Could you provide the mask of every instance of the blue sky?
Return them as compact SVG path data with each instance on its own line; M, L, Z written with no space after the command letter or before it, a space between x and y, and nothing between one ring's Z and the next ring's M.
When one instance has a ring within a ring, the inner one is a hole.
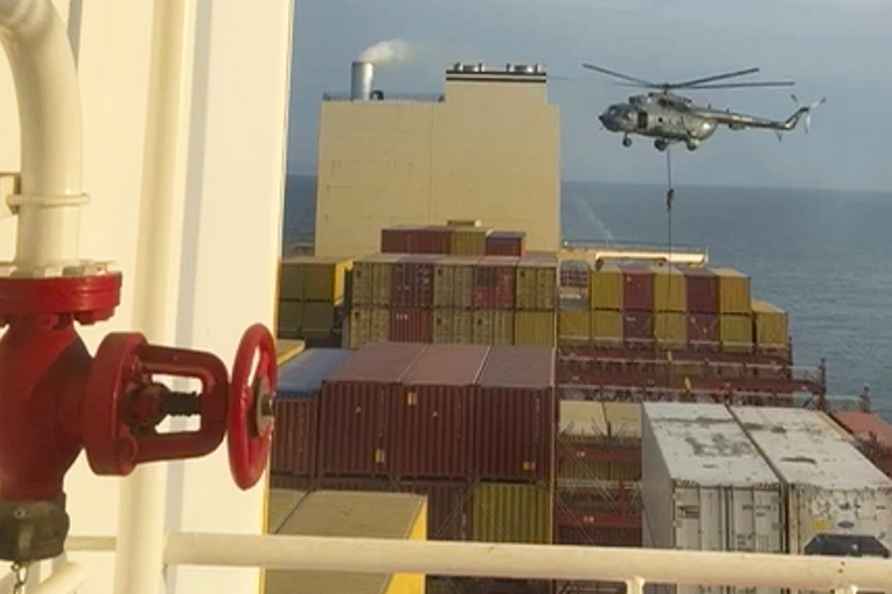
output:
M773 133L762 131L738 132L722 129L696 153L678 150L673 163L678 183L723 185L820 187L892 191L892 0L747 0L743 2L705 0L379 0L296 1L289 171L301 173L314 172L319 104L323 92L348 89L350 62L369 45L384 39L403 38L413 45L413 61L379 68L375 86L393 92L440 93L444 67L456 61L545 63L550 73L579 79L550 81L549 99L560 107L562 120L562 167L565 179L660 183L666 174L663 160L644 138L629 149L621 148L619 136L601 130L594 118L606 105L626 99L629 89L615 86L611 80L580 69L579 63L589 61L652 80L677 80L753 66L762 67L761 79L790 78L797 80L795 91L804 101L827 95L828 101L814 116L810 135L796 131L779 144ZM787 90L698 91L696 97L717 106L775 118L786 118L794 107Z

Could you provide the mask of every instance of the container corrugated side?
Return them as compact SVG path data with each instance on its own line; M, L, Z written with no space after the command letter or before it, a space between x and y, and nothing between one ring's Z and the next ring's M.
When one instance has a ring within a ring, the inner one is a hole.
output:
M601 310L597 310L592 313L592 337L596 342L613 343L621 343L624 338L624 326L623 315L621 311Z
M514 343L515 329L515 312L505 310L479 310L472 313L472 340L473 344L494 345L510 345Z
M688 316L688 322L687 333L689 342L693 345L702 345L717 344L721 341L719 322L720 318L718 315L706 313L690 313Z
M752 305L755 328L755 342L761 346L785 348L788 346L788 316L785 311L767 302L753 299Z
M663 265L651 267L654 273L654 312L687 312L687 289L685 277L678 268Z
M623 337L626 342L648 343L654 341L654 313L646 311L635 311L627 310L622 313L623 327Z
M686 268L684 271L686 287L686 302L688 311L693 313L714 314L719 313L719 277L709 269L699 268Z
M688 316L684 313L674 312L659 312L654 315L654 336L658 344L664 348L677 349L685 348L687 345Z
M637 403L623 402L604 402L604 414L612 446L618 454L610 463L609 478L616 481L639 481L641 477L641 405Z
M624 310L647 311L653 311L654 303L654 274L651 267L635 265L621 265L623 280L623 306Z
M825 419L811 411L793 408L749 407L732 407L731 411L785 485L787 491L788 523L788 548L790 553L801 553L818 534L843 534L875 537L892 550L892 534L888 528L892 523L892 480L878 469Z
M730 352L742 351L747 352L751 350L753 345L753 325L751 315L735 314L724 314L720 316L719 325L719 330L722 347L722 350Z
M316 475L319 409L318 393L301 398L277 398L274 405L276 421L273 434L270 467L272 473L311 477Z
M391 476L397 478L466 479L471 473L473 443L471 439L469 421L471 403L476 396L476 380L483 367L488 348L468 345L438 346L427 348L406 373L399 398L392 400L387 406Z
M474 283L472 304L475 309L503 309L512 310L515 306L515 292L516 270L518 259L510 257L489 256L481 258L474 270Z
M286 299L308 301L323 301L338 303L343 300L346 273L352 266L352 261L348 259L309 257L288 258L282 261L280 269L280 299Z
M392 266L391 277L392 284L390 305L395 308L429 308L434 306L434 267L439 258L435 256L415 255L413 256L405 256Z
M458 342L455 336L455 310L443 308L434 309L433 320L433 343L438 344L445 344Z
M566 341L587 342L592 338L592 312L587 310L563 310L559 311L558 332L559 338Z
M556 308L557 300L558 278L559 263L556 255L531 254L521 259L517 268L517 308L524 310L552 310Z
M719 278L719 314L751 314L750 277L736 270L729 268L716 268L712 270Z
M875 413L871 413L856 411L838 411L833 413L833 418L854 436L858 440L869 443L875 441L882 447L892 449L892 426Z
M487 237L486 244L486 255L523 257L526 252L526 233L521 231L494 231Z
M515 315L514 343L518 345L531 345L549 347L554 347L556 343L557 321L555 311L517 311Z
M280 337L289 337L296 338L302 333L303 323L304 303L300 301L279 301L277 315L277 335Z
M460 258L451 257L439 259L434 268L434 307L472 308L473 300L474 268L479 260L478 258Z
M450 253L453 255L470 256L483 256L486 252L486 239L490 232L490 229L479 227L455 227L452 232Z
M624 284L622 271L617 265L606 264L599 270L591 270L590 279L591 284L590 293L592 309L615 310L623 309Z
M429 309L411 308L395 308L391 310L390 333L390 340L401 342L428 343L433 342L434 321L433 316L433 311Z
M476 471L482 479L547 482L551 479L554 460L554 429L557 417L555 394L555 350L535 347L492 347L479 380L480 392L474 403L472 415L473 436L476 454Z
M334 328L336 317L335 307L332 303L324 302L303 302L302 332L330 332Z
M642 495L647 517L648 546L674 549L784 553L784 497L780 482L728 410L723 405L674 403L645 403L643 407L642 480ZM656 590L662 592L698 593L705 589L691 586L662 586ZM723 588L706 588L714 593L725 592ZM759 589L759 593L780 592L773 589Z
M591 459L588 451L603 450L608 433L608 429L602 403L598 401L577 401L561 400L559 404L559 415L556 458L558 466L557 474L559 478L608 480L610 475L610 462L602 459Z
M553 512L553 495L551 486L509 484L505 483L480 483L473 488L470 519L472 540L487 542L528 543L550 544L552 540Z

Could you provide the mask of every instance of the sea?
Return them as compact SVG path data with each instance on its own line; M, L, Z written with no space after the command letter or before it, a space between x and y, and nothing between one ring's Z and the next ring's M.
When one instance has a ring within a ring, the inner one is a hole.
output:
M871 192L794 188L751 188L704 186L676 186L672 204L671 231L673 245L706 248L712 265L731 266L751 275L753 295L789 311L796 366L817 366L823 358L827 362L829 394L837 397L856 396L868 385L875 410L892 421L892 192ZM670 227L664 186L568 180L562 184L562 228L564 239L668 244ZM315 208L315 177L288 175L283 236L285 245L312 239Z

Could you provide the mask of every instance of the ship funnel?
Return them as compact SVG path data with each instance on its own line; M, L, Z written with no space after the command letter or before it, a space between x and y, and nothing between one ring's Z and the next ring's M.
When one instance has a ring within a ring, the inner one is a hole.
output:
M371 98L374 75L374 67L371 62L359 61L352 62L351 91L351 99L355 101L366 101Z

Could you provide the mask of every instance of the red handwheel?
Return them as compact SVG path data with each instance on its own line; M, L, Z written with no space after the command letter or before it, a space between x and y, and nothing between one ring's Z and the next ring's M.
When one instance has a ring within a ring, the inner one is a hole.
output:
M265 326L258 324L248 329L243 336L238 349L233 367L230 385L228 443L230 467L235 482L242 489L248 489L255 485L263 474L269 454L273 425L273 411L272 402L277 386L277 365L274 338Z

